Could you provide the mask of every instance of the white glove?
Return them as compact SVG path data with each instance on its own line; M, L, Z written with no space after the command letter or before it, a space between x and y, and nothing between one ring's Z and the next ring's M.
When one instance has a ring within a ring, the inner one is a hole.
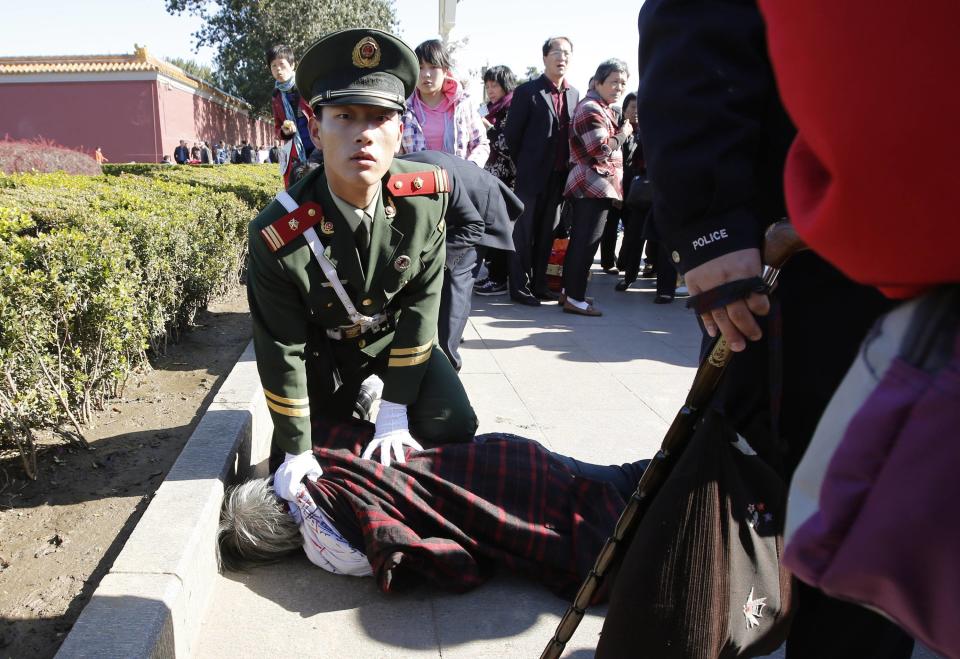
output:
M295 501L297 492L304 477L309 477L314 481L322 475L322 470L311 450L297 455L287 453L284 461L275 472L273 483L274 491L280 496L289 501Z
M374 437L361 456L362 459L370 459L376 450L380 448L380 463L386 466L391 465L391 451L394 460L401 463L405 463L404 446L408 446L419 451L423 450L422 446L414 440L409 433L406 406L388 401L382 400L376 422L376 428Z

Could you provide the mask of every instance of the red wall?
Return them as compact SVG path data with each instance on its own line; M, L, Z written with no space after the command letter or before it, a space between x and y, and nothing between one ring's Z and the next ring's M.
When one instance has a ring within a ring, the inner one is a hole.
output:
M237 144L245 139L255 144L273 145L272 123L250 119L245 111L235 111L160 81L158 94L161 123L164 127L163 138L163 153L171 155L181 139L186 140L189 147L196 141L207 141L213 146L222 139L229 144Z
M194 94L163 82L145 81L103 81L0 84L0 140L7 134L12 139L34 139L40 137L70 148L81 149L91 154L99 146L109 162L159 162L164 154L172 156L174 149L182 138L191 146L194 142L204 140L213 145L222 139L229 143L240 143L244 138L255 144L273 145L273 128L271 122L250 119L245 111L234 111Z
M7 134L13 139L45 138L64 146L84 150L91 154L99 146L111 162L140 161L154 162L158 160L156 142L160 131L155 119L154 81L103 81L103 82L19 83L0 84L0 138Z

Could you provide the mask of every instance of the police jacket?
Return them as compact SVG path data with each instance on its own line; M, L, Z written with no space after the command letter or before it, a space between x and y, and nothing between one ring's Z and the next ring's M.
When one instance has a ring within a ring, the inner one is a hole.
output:
M755 0L707 0L699 4L675 0L646 0L639 15L639 67L641 82L638 97L638 117L647 172L653 188L653 215L657 230L671 253L672 260L681 273L724 254L741 249L760 246L765 227L786 215L782 181L784 160L795 131L780 102L767 53L762 21Z
M445 247L446 175L441 169L395 160L383 182L382 194L376 204L366 263L361 264L353 231L332 200L322 167L309 172L287 192L301 205L291 214L275 200L249 225L248 291L258 369L274 425L274 442L289 454L310 450L310 395L329 395L321 382L332 380L331 369L353 368L365 359L386 358L383 399L402 404L415 403L436 336ZM390 321L375 331L334 340L325 331L354 325L302 233L312 227L357 311L370 317L381 313ZM333 360L322 358L332 352Z

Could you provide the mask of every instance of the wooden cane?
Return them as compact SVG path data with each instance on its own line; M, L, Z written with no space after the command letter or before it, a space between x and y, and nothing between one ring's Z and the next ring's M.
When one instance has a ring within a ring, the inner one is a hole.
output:
M635 533L645 508L667 478L672 467L689 442L706 406L709 402L732 355L725 339L720 335L714 340L706 358L699 366L686 400L668 429L659 450L643 473L637 486L616 524L612 535L606 540L591 570L559 623L553 636L541 654L541 659L558 659L578 626L608 571ZM788 222L784 220L771 225L765 233L763 254L766 265L762 274L765 290L770 291L774 288L781 268L792 255L806 247Z

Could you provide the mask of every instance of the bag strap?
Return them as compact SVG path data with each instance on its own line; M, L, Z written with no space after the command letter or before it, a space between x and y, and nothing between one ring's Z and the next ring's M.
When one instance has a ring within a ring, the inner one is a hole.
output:
M324 246L316 233L315 229L311 227L302 233L319 264L324 275L327 279L343 306L352 323L357 324L371 324L377 322L374 318L359 313L341 283L335 267L324 254ZM285 190L280 192L276 195L276 199L289 213L294 211L300 206Z
M935 372L943 366L953 353L960 323L960 284L942 286L927 294L919 302L902 341L899 354L904 361L927 372Z

